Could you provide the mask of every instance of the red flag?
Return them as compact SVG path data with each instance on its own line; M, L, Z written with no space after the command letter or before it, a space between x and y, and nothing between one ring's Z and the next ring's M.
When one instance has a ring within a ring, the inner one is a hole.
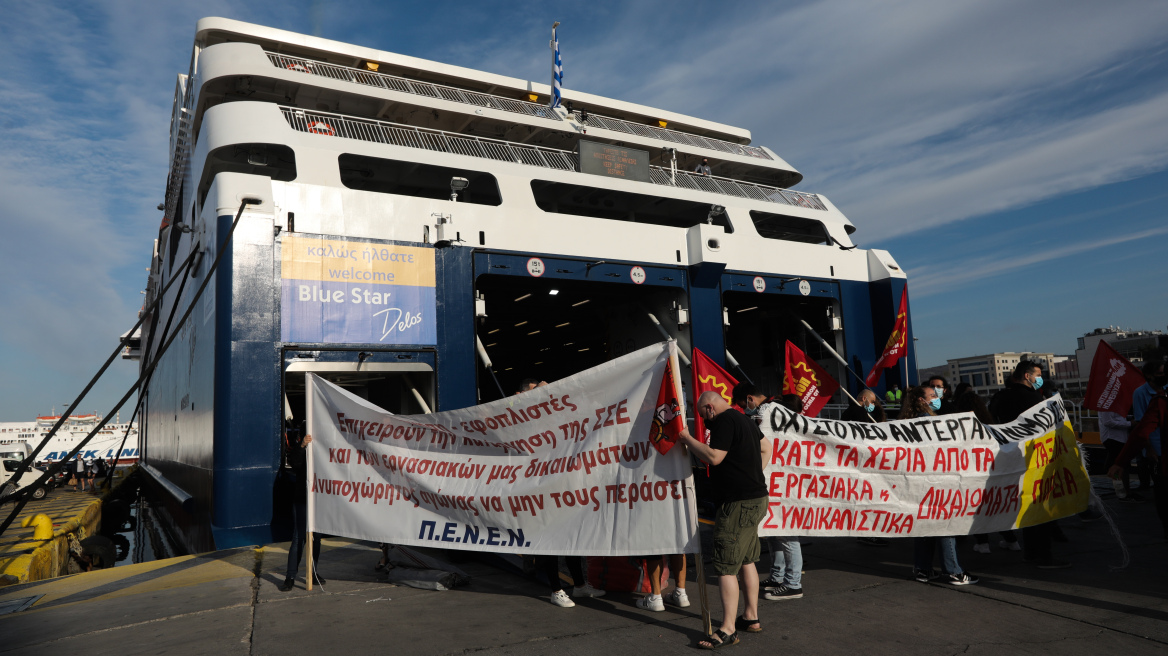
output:
M800 349L788 340L786 344L786 359L783 393L800 396L804 415L815 417L839 388L839 384L813 360L809 359Z
M907 285L903 291L897 316L893 330L887 342L882 356L875 364L865 380L865 384L869 387L874 387L884 369L894 367L899 359L904 356L907 350Z
M655 407L654 416L650 430L650 441L661 454L665 454L673 447L685 425L681 411L678 393L675 385L672 361L667 361Z
M704 391L715 391L729 403L733 404L732 393L738 381L698 349L694 347L692 361L692 387L695 406L698 398ZM693 412L697 438L704 443L709 443L709 434L699 413Z
M1147 381L1144 376L1125 358L1106 342L1100 341L1093 359L1087 388L1084 400L1084 407L1099 411L1110 411L1125 416L1131 408L1133 392Z

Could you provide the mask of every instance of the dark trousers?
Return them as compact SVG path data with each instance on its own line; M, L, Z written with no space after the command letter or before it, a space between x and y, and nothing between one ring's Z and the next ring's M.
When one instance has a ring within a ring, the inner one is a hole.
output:
M306 540L307 528L307 505L294 503L292 507L293 513L293 535L289 546L286 578L294 579L300 564L301 557ZM319 564L319 559L321 543L321 537L319 533L313 533L312 555L314 571Z
M1025 560L1047 560L1052 558L1052 537L1053 523L1048 523L1022 528L1024 554Z
M1125 445L1115 440L1108 439L1103 442L1106 451L1105 464L1105 470L1110 470L1111 466L1116 464L1119 453ZM1129 475L1130 477L1131 461L1119 463L1122 467L1123 471L1121 480L1124 491L1129 493L1130 489ZM1141 483L1142 486L1146 483Z
M1162 524L1166 538L1168 538L1168 475L1162 474L1158 474L1156 478L1156 484L1153 488L1156 508Z
M559 573L559 556L542 556L540 564L548 580L550 588L553 593L563 589ZM576 556L564 556L565 560L574 585L579 586L585 585L586 581L583 571L583 558Z
M1014 531L1010 530L999 532L1003 540L1010 543L1017 542L1017 537ZM978 534L974 536L976 544L988 544L990 534Z

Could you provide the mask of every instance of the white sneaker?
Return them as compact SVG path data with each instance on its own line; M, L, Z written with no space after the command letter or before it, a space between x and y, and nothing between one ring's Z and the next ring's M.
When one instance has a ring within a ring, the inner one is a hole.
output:
M663 599L665 602L671 605L683 608L690 607L690 602L686 590L682 588L677 588Z
M1011 542L1005 540L999 541L999 547L1011 551L1021 551L1022 548L1017 541Z
M641 609L658 612L662 612L665 610L662 597L658 595L649 595L636 600L636 606Z
M573 587L572 596L577 597L595 597L593 598L603 597L606 593L606 591L597 589L587 584L583 586Z
M974 551L979 553L988 554L991 552L990 545L987 543L975 543L973 547Z
M1122 481L1113 479L1112 481L1113 488L1118 499L1124 499L1127 497L1127 493L1124 488Z
M575 603L571 600L565 591L561 589L551 595L550 600L554 605L564 608L574 607Z

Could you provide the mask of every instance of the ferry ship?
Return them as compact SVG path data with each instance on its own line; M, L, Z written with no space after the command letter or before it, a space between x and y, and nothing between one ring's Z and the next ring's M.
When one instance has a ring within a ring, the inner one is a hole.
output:
M666 110L564 88L562 107L551 107L549 85L221 18L199 20L188 70L177 78L171 122L170 166L148 281L141 341L142 364L176 334L141 395L142 467L160 493L162 510L189 549L199 551L287 539L275 490L287 423L303 419L305 373L316 373L397 414L464 408L512 393L523 378L559 379L671 336L685 354L696 348L772 393L781 390L785 342L790 339L855 394L860 386L804 326L824 338L860 375L872 366L892 329L907 276L888 252L856 247L852 222L823 194L792 190L804 176L769 147L752 143L749 130ZM214 271L210 269L238 213L239 221ZM907 384L899 368L887 370L882 382ZM212 277L198 301L193 293ZM910 349L906 371L917 368ZM188 321L170 325L191 308Z
M136 426L121 422L120 418L106 424L77 456L87 460L103 458L110 462L122 465L135 463L138 459L138 431ZM52 439L41 450L37 458L37 464L56 462L68 455L93 429L103 418L97 414L70 415ZM33 422L0 422L0 453L19 451L20 442L27 443L33 450L40 444L59 420L59 415L37 416Z

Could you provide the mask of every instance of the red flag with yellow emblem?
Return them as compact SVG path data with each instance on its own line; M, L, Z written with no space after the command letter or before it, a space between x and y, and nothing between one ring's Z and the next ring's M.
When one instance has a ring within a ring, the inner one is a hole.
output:
M728 403L733 404L732 393L738 381L698 349L694 347L692 357L692 382L693 398L695 403L702 393L709 391L715 391ZM709 444L709 436L700 414L694 412L694 419L697 438L704 443Z
M897 316L893 330L887 342L882 356L875 364L865 380L865 384L869 387L874 387L884 369L894 367L899 359L905 355L907 350L907 285L903 291Z
M786 344L786 358L783 394L793 394L800 397L804 416L815 417L839 388L839 384L813 360L808 358L800 349L788 340Z

